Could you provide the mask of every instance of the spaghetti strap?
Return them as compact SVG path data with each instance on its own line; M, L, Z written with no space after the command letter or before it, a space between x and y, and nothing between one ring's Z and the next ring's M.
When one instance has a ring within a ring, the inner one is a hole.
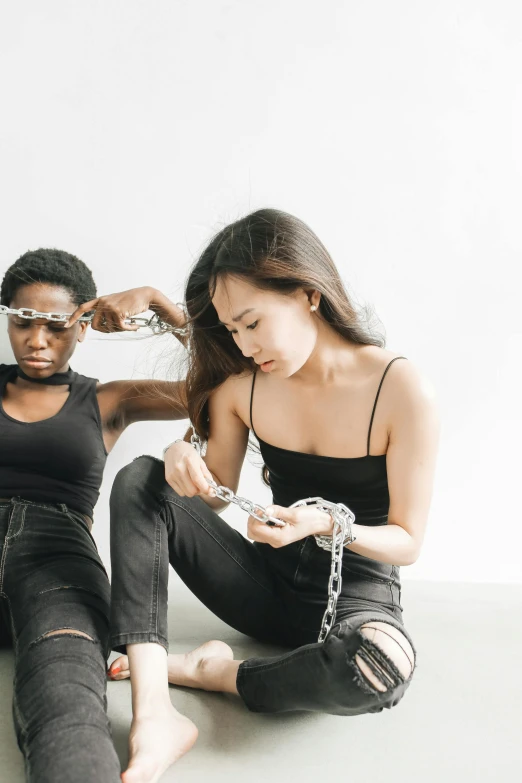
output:
M254 387L257 375L257 372L254 372L253 374L251 390L250 405L250 426L253 433L255 437L259 440L254 428L253 423L253 419L252 415L253 409L253 401Z
M378 388L372 412L370 422L367 441L367 456L370 456L370 442L372 426L377 403L383 382L386 375L389 369L394 362L398 359L407 359L407 357L402 356L398 356L391 360L385 369Z

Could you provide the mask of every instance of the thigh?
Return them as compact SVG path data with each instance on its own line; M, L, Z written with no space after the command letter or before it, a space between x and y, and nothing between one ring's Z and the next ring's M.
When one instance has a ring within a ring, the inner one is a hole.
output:
M80 515L65 508L21 502L14 510L4 553L4 571L3 590L9 602L16 647L19 652L45 635L57 631L80 631L101 645L103 652L107 654L110 589L108 578L89 530Z
M156 622L156 614L163 604L163 593L167 590L162 573L169 562L193 593L214 613L237 630L260 639L281 641L286 638L287 619L278 592L276 580L268 564L252 543L231 527L199 497L189 498L178 496L166 481L164 462L150 456L142 456L123 468L116 477L111 494L111 553L113 565L113 613L126 604L142 605L144 595L150 617Z
M10 616L6 599L0 598L0 649L4 648L8 648L12 646L12 640Z
M244 536L229 525L199 498L181 498L173 492L163 494L163 512L167 520L169 535L169 560L174 569L189 588L205 606L225 622L239 631L260 640L291 644L288 613L281 597L277 579L262 554Z

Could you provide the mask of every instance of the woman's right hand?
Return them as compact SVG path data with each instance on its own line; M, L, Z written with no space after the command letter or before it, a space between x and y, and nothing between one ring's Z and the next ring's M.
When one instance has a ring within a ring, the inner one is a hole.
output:
M216 497L216 491L207 483L214 480L204 461L196 451L192 445L186 442L179 442L171 445L164 455L165 469L165 477L167 482L179 496L192 497L199 495L205 495L209 497Z

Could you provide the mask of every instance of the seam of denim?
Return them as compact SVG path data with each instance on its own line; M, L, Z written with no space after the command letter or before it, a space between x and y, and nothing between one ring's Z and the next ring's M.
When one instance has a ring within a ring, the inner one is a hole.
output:
M155 510L153 514L155 522L154 555L151 590L152 590L150 610L149 611L149 628L154 622L154 633L159 637L158 616L158 605L159 585L160 571L161 549L161 539L163 523L158 514Z
M19 529L12 535L9 534L9 528L5 540L10 542L15 540L23 531L26 517L27 505L23 503L21 514L21 519ZM13 514L10 520L10 527L13 521L15 513L15 509L13 507Z
M245 683L245 674L242 668L244 663L243 661L238 668L236 679L236 688L240 697L246 705L249 710L250 708L247 699L245 695L244 687Z
M0 592L3 592L4 573L8 547L9 546L8 539L9 531L11 526L11 522L15 509L15 505L11 504L11 511L9 516L6 534L4 538L3 548L2 555L0 562Z
M266 585L262 583L252 575L246 566L226 544L217 536L213 530L209 528L204 520L192 509L187 506L183 503L161 494L162 500L178 507L184 511L196 521L216 542L240 567L251 579L273 597L277 597L277 594L269 589Z
M156 634L151 632L135 631L130 632L121 633L110 636L110 642L111 649L124 644L149 643L157 643L164 647L168 651L168 639L159 634Z
M15 680L13 687L13 712L20 727L22 750L23 755L28 769L30 770L30 766L28 756L27 739L28 735L27 726L23 718L18 704L17 695L17 683ZM30 780L30 776L28 775L28 780Z

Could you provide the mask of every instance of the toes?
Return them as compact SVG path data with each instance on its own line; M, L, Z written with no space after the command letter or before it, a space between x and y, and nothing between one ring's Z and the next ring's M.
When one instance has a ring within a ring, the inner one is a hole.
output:
M113 661L108 670L108 676L112 679L119 680L128 678L130 675L128 657L124 655L125 656L121 656Z

